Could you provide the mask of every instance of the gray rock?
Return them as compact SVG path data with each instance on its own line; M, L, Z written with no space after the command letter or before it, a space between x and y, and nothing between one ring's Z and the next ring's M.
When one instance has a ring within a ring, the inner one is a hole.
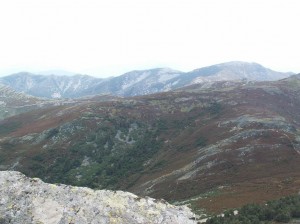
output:
M197 223L194 219L195 215L185 206L178 207L167 203L163 201L159 201L149 197L141 198L131 193L119 191L97 190L93 190L88 188L67 186L68 185L59 185L47 184L36 178L29 178L18 172L12 171L2 171L0 174L0 223L37 223L52 224L57 223L61 224L68 223L94 223L158 223L170 223L174 224L178 223Z

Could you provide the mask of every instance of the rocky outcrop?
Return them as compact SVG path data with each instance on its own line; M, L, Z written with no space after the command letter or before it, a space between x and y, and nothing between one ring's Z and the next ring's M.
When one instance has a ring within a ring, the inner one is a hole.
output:
M147 197L142 199L131 193L119 191L97 190L92 190L88 188L67 186L68 185L59 185L47 184L36 178L31 179L18 172L12 171L2 171L0 174L0 223L39 223L50 224L58 223L62 224L67 223L95 223L170 223L174 224L178 223L196 223L193 213L186 207L180 207L174 206L162 201Z

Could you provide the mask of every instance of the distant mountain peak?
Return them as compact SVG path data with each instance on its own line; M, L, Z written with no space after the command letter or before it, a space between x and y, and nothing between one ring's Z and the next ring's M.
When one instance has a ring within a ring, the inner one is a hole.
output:
M230 62L226 62L218 64L216 65L228 65L232 66L236 65L240 66L238 65L258 65L262 66L261 65L255 62L251 62L239 61L228 61Z
M73 76L77 74L78 74L78 73L62 70L56 69L58 70L52 70L42 71L38 72L38 74L45 75L49 75L64 76Z
M232 61L200 68L189 72L183 72L167 68L157 68L142 70L134 70L126 73L120 76L104 79L57 70L51 70L42 73L47 75L27 73L29 72L23 72L0 78L0 83L7 85L16 90L32 95L42 97L55 98L59 97L64 98L73 98L91 95L107 93L120 96L135 96L167 91L197 83L213 82L220 81L246 80L255 81L272 81L286 78L293 73L287 73L277 72L264 67L258 63L238 61Z

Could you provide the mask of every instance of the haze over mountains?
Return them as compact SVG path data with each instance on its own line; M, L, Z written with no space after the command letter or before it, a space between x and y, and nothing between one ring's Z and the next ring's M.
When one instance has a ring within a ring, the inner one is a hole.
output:
M300 75L276 72L254 63L232 62L197 69L187 73L166 69L155 69L143 71L132 71L116 78L102 79L82 75L70 76L17 74L1 78L0 91L0 170L17 170L31 177L38 177L49 183L61 183L98 189L125 190L139 195L165 199L177 205L189 204L197 214L219 213L229 208L236 208L248 203L265 203L269 200L283 196L298 193L300 180ZM86 96L69 99L65 96L71 97ZM33 96L39 94L45 98Z
M97 96L90 98L75 99L71 101L59 100L42 100L56 103L6 118L0 121L0 170L17 170L31 177L39 177L48 182L69 184L100 189L126 190L139 195L165 199L176 204L191 204L195 211L220 212L227 208L235 208L248 203L257 202L264 203L268 200L298 192L300 180L300 100L300 75L294 75L288 78L276 81L249 82L245 80L239 81L226 81L214 82L210 85L199 83L168 92L135 97L122 98L105 96Z
M265 81L270 81L282 79L292 75L292 73L287 73L277 72L266 68L256 63L238 62L229 62L196 69L189 72L183 72L174 70L167 68L159 68L147 70L133 71L124 74L120 76L105 79L97 78L85 75L56 75L49 71L47 75L33 74L24 72L15 74L0 78L0 83L9 86L16 91L39 97L54 98L73 98L99 94L109 94L121 96L135 96L167 91L193 84L198 83L232 80Z

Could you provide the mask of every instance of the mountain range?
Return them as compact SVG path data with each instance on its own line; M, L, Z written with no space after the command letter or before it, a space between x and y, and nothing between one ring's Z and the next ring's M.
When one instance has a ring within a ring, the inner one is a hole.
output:
M31 177L38 177L47 182L69 184L77 186L85 186L98 189L125 190L139 195L165 199L174 204L189 204L197 214L221 212L225 209L239 207L248 203L265 203L269 200L283 196L298 193L300 180L300 115L300 75L294 75L278 81L254 81L243 80L196 83L171 91L132 97L113 97L109 95L89 97L71 100L42 100L52 102L61 102L8 117L0 121L0 170L17 170Z
M197 83L210 83L216 81L242 80L255 81L270 81L282 79L292 75L292 73L286 73L276 72L266 68L256 63L239 62L237 61L214 65L198 69L188 72L183 72L174 70L167 68L159 68L147 70L133 71L124 74L120 76L105 79L97 78L85 75L57 75L49 73L45 73L49 75L34 74L23 72L0 78L0 83L10 87L16 91L25 93L36 97L55 98L75 98L92 95L101 94L108 94L120 96L133 96L150 94L160 92L164 92Z

